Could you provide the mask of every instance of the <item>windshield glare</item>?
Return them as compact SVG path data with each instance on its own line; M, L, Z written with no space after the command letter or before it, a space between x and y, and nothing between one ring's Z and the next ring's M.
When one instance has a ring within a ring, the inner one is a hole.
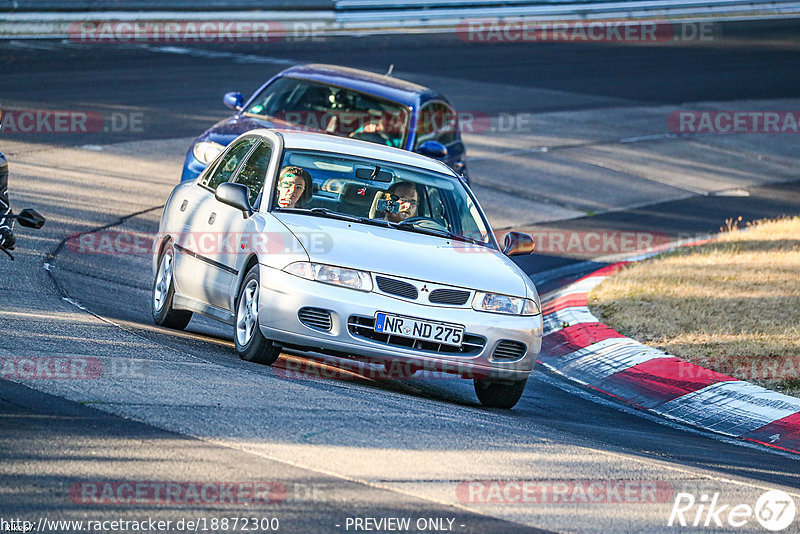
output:
M256 96L244 113L279 120L304 130L321 131L344 137L359 139L404 149L408 125L409 113L407 108L401 104L351 90L289 77L281 77L272 83Z
M304 150L285 150L273 203L277 210L285 208L324 208L332 213L383 221L429 233L451 234L495 248L488 226L467 190L459 180L445 175L393 163L354 156ZM306 183L306 177L311 177L311 184Z

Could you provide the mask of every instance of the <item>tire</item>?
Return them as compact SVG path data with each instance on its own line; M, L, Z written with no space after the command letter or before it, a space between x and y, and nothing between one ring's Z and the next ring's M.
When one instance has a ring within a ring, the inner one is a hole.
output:
M259 266L255 265L249 270L242 283L236 301L234 325L234 339L236 350L242 360L250 362L271 365L278 359L282 348L264 337L258 325L258 308L260 289Z
M189 323L192 317L192 312L184 310L177 310L173 308L174 288L173 274L174 258L174 249L170 241L165 247L159 261L159 266L153 281L151 304L151 309L154 322L158 325L174 329L183 330Z
M474 380L474 384L476 395L483 406L493 408L509 409L515 406L521 397L524 391L527 382L527 378L524 380L511 383L499 383L482 380Z

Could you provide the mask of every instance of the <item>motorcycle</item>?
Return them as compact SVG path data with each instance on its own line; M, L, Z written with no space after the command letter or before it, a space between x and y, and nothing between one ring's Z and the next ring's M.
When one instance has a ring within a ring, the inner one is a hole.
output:
M23 209L21 212L15 215L9 215L5 216L5 219L10 220L16 219L21 226L30 228L39 229L45 224L46 219L36 211L32 209ZM0 245L0 250L7 255L13 262L14 256L5 248Z

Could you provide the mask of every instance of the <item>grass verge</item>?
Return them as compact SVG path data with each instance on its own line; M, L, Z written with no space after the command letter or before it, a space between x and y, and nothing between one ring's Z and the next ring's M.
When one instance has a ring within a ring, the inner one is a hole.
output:
M708 244L696 247L686 247L628 266L599 285L589 295L589 308L602 321L621 333L701 366L795 396L800 396L800 216L770 221L760 221L743 230L733 227Z

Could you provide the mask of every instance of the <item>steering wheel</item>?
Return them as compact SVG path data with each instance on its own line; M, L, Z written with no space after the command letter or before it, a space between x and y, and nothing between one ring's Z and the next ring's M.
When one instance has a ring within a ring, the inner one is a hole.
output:
M418 226L422 228L429 228L449 232L449 230L443 225L434 219L429 217L421 216L413 216L415 217L410 217L400 222L399 224L404 224L414 226Z

